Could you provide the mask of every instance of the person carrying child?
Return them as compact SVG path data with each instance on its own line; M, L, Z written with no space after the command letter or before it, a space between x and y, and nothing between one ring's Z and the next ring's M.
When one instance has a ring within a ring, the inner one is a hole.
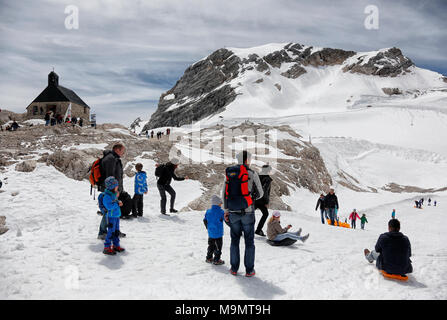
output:
M365 214L362 214L362 217L360 218L361 222L361 229L364 230L365 223L368 223L368 221Z
M356 229L356 220L359 219L360 219L360 217L357 212L356 209L353 209L353 211L350 215L349 218L351 221L351 227L352 229Z
M222 253L223 237L224 229L223 231L224 211L221 207L223 202L217 195L213 195L211 199L211 208L207 210L203 221L208 232L208 246L206 258L206 263L212 263L215 265L220 265L224 264L224 261L220 259Z
M148 191L147 180L147 175L145 171L142 171L143 167L142 163L138 163L134 166L137 172L135 176L134 185L134 190L133 205L132 212L133 210L132 217L143 217L143 197L145 193L146 195Z
M106 190L98 197L98 200L101 211L105 210L104 214L106 215L107 223L107 233L104 244L104 248L103 253L109 255L114 255L118 252L122 252L126 250L120 246L120 242L119 237L121 209L119 208L124 204L118 200L119 192L118 190L119 186L119 181L112 176L105 179L105 186Z
M269 240L274 241L281 241L287 238L295 240L300 240L304 242L309 238L309 234L305 235L306 236L301 236L301 228L296 232L287 232L293 225L289 225L283 229L280 224L280 211L274 211L267 225L267 236Z

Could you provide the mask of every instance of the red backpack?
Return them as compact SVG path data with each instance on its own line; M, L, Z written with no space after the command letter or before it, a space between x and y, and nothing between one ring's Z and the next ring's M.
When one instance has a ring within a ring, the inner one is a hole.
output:
M248 179L249 177L247 169L244 165L237 165L230 167L226 168L226 179L225 196L226 206L229 210L236 211L243 211L254 203L253 202L250 192L248 188Z

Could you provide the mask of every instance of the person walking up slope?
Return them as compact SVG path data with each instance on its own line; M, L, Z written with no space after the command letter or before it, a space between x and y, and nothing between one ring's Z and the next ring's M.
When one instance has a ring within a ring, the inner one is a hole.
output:
M121 212L120 207L124 204L118 200L119 193L118 188L119 188L119 184L118 180L113 177L108 177L105 181L105 187L106 189L102 198L102 204L106 210L105 214L107 221L107 233L104 244L104 248L103 253L107 255L114 255L118 252L123 252L125 249L120 246L119 233L119 229ZM113 242L113 247L111 246Z
M325 196L324 205L324 206L331 221L331 225L335 225L336 216L336 212L339 208L338 199L335 193L334 187L330 187L330 189L329 193Z
M324 205L325 198L324 194L320 194L320 196L318 200L317 199L317 204L315 210L316 212L320 207L320 211L322 224L325 224L325 218L328 219L328 218Z
M393 219L395 219L396 212L394 208L391 215L392 220Z
M206 258L206 263L212 263L215 265L220 265L224 264L224 261L220 259L222 254L223 236L224 231L223 229L224 211L221 207L222 201L217 195L213 195L211 199L211 208L207 210L203 221L208 232L208 246Z
M353 209L353 211L350 215L349 218L351 221L351 227L352 229L356 229L356 219L360 219L360 217L357 212L356 209Z
M364 230L365 223L368 223L368 221L365 214L362 214L362 217L360 218L361 222L361 229Z

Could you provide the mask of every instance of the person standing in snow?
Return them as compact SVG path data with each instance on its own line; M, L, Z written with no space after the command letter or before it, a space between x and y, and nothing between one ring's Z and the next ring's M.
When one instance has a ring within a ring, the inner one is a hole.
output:
M177 158L173 158L171 161L163 165L155 165L157 166L155 174L158 178L157 183L157 187L159 191L161 199L160 204L161 214L166 215L166 201L167 203L166 191L170 196L170 213L175 213L179 211L174 208L176 194L175 190L171 186L172 179L179 181L187 180L189 177L178 177L175 175L175 171L178 167L179 161Z
M116 143L111 150L105 150L103 153L103 157L101 161L101 174L104 179L103 181L109 177L114 177L118 182L119 199L123 204L120 217L126 219L130 213L132 209L133 203L131 198L128 193L124 191L123 186L123 168L121 158L125 153L125 146L121 143ZM104 239L107 232L106 227L106 220L105 222L106 217L103 215L99 230L98 239ZM104 183L98 185L98 191L105 191L106 188ZM120 237L124 237L126 235L124 233L120 233Z
M360 219L360 217L357 212L356 209L353 209L352 213L350 214L349 218L351 221L351 227L352 229L356 229L356 219Z
M435 207L437 205L437 201L435 199L434 204Z
M267 236L269 240L277 242L286 239L301 240L299 241L305 242L309 238L309 234L305 235L306 236L301 236L301 228L296 232L288 232L288 230L292 228L292 224L287 226L288 227L282 228L280 222L280 211L274 211L267 225Z
M362 217L360 218L361 222L361 229L364 230L365 224L366 223L368 223L368 221L365 214L362 214Z
M335 190L331 185L329 193L325 196L324 205L324 206L331 221L331 225L335 225L336 216L336 212L339 208L338 199L336 195L335 194Z
M428 201L428 206L431 206L431 198L429 198Z
M411 255L411 245L409 239L400 232L400 222L396 219L391 219L388 223L388 232L381 234L375 246L375 250L371 251L367 249L364 249L365 258L372 264L376 260L376 265L379 270L383 270L389 274L401 275L405 275L413 272L412 264L410 259Z
M120 232L119 224L121 213L120 207L124 204L118 200L119 190L119 184L117 180L113 177L108 177L105 181L105 189L103 198L102 203L107 211L104 215L106 217L107 225L107 234L105 238L104 247L103 253L107 255L114 255L118 252L122 252L126 250L120 246L119 234Z
M263 197L255 201L255 210L260 209L262 213L262 216L257 226L255 233L260 236L266 236L262 230L267 219L269 214L268 209L270 195L272 178L270 177L270 173L272 168L268 165L264 165L261 169L261 171L259 174L259 178L262 185L263 193Z
M396 212L394 208L391 215L392 220L393 219L395 219Z
M151 138L152 140L154 136L154 131L152 130L150 134Z
M138 163L134 166L137 171L134 181L134 188L133 207L133 211L132 215L135 217L143 217L143 197L145 193L146 195L148 191L147 180L147 176L145 171L142 171L143 167L142 163Z
M240 256L239 245L242 234L244 234L245 246L244 263L246 271L245 277L251 277L255 275L254 263L255 259L254 230L255 223L254 206L253 202L263 197L263 189L258 174L250 169L251 155L248 151L243 151L236 155L237 161L237 165L226 168L226 177L222 193L222 198L224 199L225 219L230 225L231 246L230 249L230 260L231 266L230 273L236 276L240 263ZM258 193L257 198L253 199L252 193L256 187Z
M224 215L224 211L221 207L223 201L217 195L213 195L211 199L211 208L207 210L203 221L208 232L208 246L206 258L206 263L212 263L215 265L220 265L224 264L224 261L220 259L222 253L223 237L224 231L223 227Z
M320 211L322 224L325 224L325 218L328 219L328 217L325 209L324 204L325 197L323 193L322 193L317 201L317 204L315 210L316 212L320 207Z

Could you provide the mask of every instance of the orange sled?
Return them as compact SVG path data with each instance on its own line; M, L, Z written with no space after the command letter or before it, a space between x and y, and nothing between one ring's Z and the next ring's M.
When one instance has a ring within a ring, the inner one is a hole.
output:
M334 225L337 226L347 228L351 228L350 224L341 222L334 221ZM327 219L327 223L330 225L331 224L331 220L329 219Z
M393 274L389 274L383 270L380 270L381 273L385 278L390 279L401 281L408 281L408 276L404 276Z

